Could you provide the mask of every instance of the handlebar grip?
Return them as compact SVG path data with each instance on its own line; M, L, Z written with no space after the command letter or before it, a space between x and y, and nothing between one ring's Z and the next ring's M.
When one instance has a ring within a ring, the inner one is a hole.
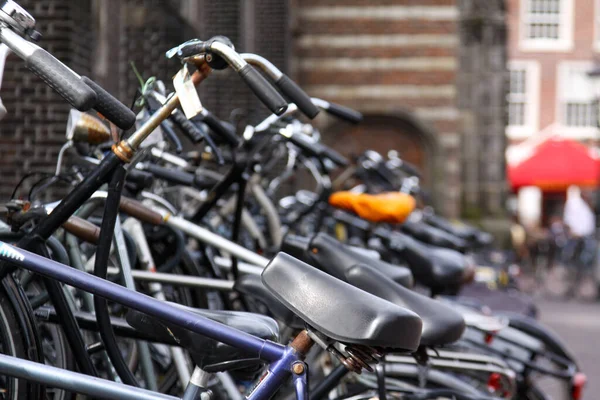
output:
M170 118L185 135L194 143L198 143L202 141L204 137L204 135L200 129L185 117L183 113L177 111L169 116Z
M88 77L82 76L80 79L96 93L96 102L93 108L100 113L110 121L123 130L129 130L135 123L136 117L135 113L114 97L99 85Z
M96 93L84 83L80 79L77 75L60 61L49 53L39 47L29 56L25 60L26 66L66 100L74 107L80 111L87 111L93 107L97 99Z
M400 168L405 172L410 175L415 176L419 178L421 177L421 174L417 167L412 164L407 162L403 160L401 165Z
M329 106L326 110L329 114L345 120L352 123L360 123L363 119L363 115L359 112L350 108L337 104L329 102Z
M126 181L144 187L148 187L152 185L154 178L151 173L140 170L133 169L128 171L126 177Z
M336 151L320 143L314 143L310 141L302 134L294 134L287 138L289 141L297 146L309 155L323 159L323 158L327 158L340 167L347 166L349 162L346 158Z
M283 114L287 109L288 105L286 101L257 70L253 68L250 64L246 64L238 73L259 99L269 108L271 112L277 115Z
M213 114L206 109L202 114L202 121L213 131L218 134L230 144L234 147L238 147L240 143L240 140L233 129L230 128L220 120Z
M325 145L322 145L323 149L323 156L328 158L329 159L334 163L340 167L345 167L349 165L349 160L341 154L335 150Z
M310 141L302 134L295 133L287 138L290 142L297 146L304 152L313 157L319 157L321 154L321 150L319 145Z
M309 118L312 119L316 117L320 111L318 107L314 105L310 97L304 90L291 79L287 75L283 74L280 79L276 80L276 85L289 100L296 104L299 110Z
M124 212L132 217L144 222L154 225L162 225L164 222L163 217L158 213L152 210L140 202L129 198L121 197L120 204L120 210Z
M101 229L97 226L90 222L86 220L76 216L71 216L62 226L66 231L72 234L80 239L92 244L97 244L100 236Z
M178 185L190 186L194 186L194 175L186 172L180 171L173 169L167 168L152 164L145 164L145 170L150 173L157 177Z

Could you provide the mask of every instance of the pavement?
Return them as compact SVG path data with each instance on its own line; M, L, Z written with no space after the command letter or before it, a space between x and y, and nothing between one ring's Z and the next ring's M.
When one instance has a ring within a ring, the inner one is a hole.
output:
M584 392L584 400L600 400L600 302L585 302L581 300L564 300L541 298L536 301L540 314L540 321L558 333L575 356L588 379L586 388ZM557 394L553 393L557 400L561 399Z

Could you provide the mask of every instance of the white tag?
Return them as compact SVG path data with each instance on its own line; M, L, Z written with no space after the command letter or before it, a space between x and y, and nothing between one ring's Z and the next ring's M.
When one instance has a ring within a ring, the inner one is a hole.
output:
M180 101L180 104L187 118L190 119L198 115L203 109L201 102L186 65L173 77L173 82L176 93Z

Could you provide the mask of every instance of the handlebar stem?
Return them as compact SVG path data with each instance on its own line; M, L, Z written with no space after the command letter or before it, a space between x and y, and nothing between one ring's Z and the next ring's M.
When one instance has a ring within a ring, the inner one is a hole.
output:
M232 48L226 44L217 40L212 42L209 50L220 56L237 72L238 72L244 67L248 64L242 57L239 53L238 53Z
M156 128L164 120L169 117L174 110L181 104L177 94L173 94L165 103L165 104L154 113L150 117L140 128L127 139L116 146L124 149L121 153L135 152L141 144ZM192 76L193 85L197 85L207 78L211 71L211 69L204 61L200 64L197 64L198 69ZM116 153L122 160L122 156Z

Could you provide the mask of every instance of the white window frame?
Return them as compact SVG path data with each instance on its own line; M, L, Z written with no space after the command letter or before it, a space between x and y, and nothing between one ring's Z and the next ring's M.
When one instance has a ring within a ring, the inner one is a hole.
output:
M538 132L539 128L540 91L540 62L533 60L512 60L508 62L508 69L524 69L526 72L526 80L525 82L526 92L525 115L524 113L525 124L518 126L507 125L506 130L506 134L509 139L516 140L525 139Z
M566 52L573 49L573 0L561 0L560 26L559 39L532 39L526 37L527 28L526 27L528 3L532 0L520 0L520 10L519 27L520 35L519 46L521 51L528 52Z
M594 139L598 137L598 128L594 127L581 127L567 126L565 123L565 116L563 108L563 104L565 103L564 97L561 92L566 73L569 68L574 67L581 68L585 70L591 70L594 66L594 61L590 60L580 61L575 60L571 61L563 61L557 64L556 77L556 98L555 121L560 128L561 136L577 140Z

